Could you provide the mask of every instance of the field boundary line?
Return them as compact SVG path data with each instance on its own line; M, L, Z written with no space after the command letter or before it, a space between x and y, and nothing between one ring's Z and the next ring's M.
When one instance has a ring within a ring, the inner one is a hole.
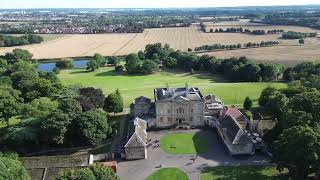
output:
M114 56L115 55L123 49L131 42L137 37L139 33L136 33L135 36L134 36L129 40L128 41L127 43L126 43L112 54Z

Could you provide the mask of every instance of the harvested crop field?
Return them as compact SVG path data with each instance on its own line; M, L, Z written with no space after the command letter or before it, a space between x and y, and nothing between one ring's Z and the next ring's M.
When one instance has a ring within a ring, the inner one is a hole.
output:
M41 44L24 46L19 48L27 49L34 54L34 58L39 59L44 59L70 57L91 56L95 53L99 53L107 56L114 55L125 55L130 53L137 52L144 49L145 45L158 42L167 43L173 48L185 51L189 48L193 48L208 44L236 44L240 43L268 41L272 40L276 41L280 41L281 45L276 47L238 50L214 52L209 53L219 57L242 56L246 55L257 60L264 61L272 61L283 62L286 64L291 64L299 61L312 60L316 59L320 57L320 51L318 50L320 46L320 38L307 39L305 46L299 46L298 40L285 40L279 39L280 34L268 35L254 35L235 33L204 33L199 31L199 25L192 25L191 27L171 28L147 29L143 33L117 34L102 34L80 35L63 35ZM277 29L292 30L304 32L316 32L309 28L286 26L276 27L278 26L250 26L258 29L270 27L270 29ZM8 48L0 48L0 54L12 51L15 47Z

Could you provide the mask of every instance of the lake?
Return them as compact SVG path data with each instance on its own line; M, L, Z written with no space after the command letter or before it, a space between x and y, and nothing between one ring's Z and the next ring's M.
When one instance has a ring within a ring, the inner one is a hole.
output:
M37 71L52 72L53 70L56 66L56 62L39 62L39 66L37 67ZM73 61L74 67L75 68L85 68L87 66L87 62L90 60L87 59L76 59Z

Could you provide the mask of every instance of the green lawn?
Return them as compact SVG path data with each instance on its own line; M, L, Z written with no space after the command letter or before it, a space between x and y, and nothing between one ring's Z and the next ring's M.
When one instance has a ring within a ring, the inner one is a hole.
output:
M198 133L171 133L173 134L168 134L161 138L160 141L160 145L161 149L167 153L172 154L197 154L206 152L208 148L208 143L206 138L202 135Z
M274 167L267 167L247 166L221 166L219 167L209 168L203 171L200 176L200 180L226 180L224 179L231 180L263 180L272 180L277 179L284 180L288 179L286 175L285 176L285 172L281 173Z
M147 179L148 180L188 180L186 173L181 170L177 168L163 168L159 170L150 175Z
M267 86L271 85L277 88L284 88L286 85L282 83L229 83L222 79L221 77L212 75L207 73L197 74L191 75L187 73L175 72L160 72L152 75L144 76L139 76L117 75L115 72L113 67L109 67L105 68L101 68L95 72L88 72L83 69L75 69L63 71L58 75L64 85L77 84L81 84L84 86L90 86L102 89L106 95L119 88L123 96L125 105L128 108L135 98L143 95L153 99L153 88L167 87L167 83L171 87L183 87L187 82L189 86L198 87L202 91L203 95L214 94L221 98L225 103L227 105L235 104L236 105L242 105L245 97L249 96L252 100L256 101L260 95L261 91Z

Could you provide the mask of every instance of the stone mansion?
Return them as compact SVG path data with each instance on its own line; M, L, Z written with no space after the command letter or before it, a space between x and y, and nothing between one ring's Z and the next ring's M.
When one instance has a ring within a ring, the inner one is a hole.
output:
M193 88L186 87L182 88L158 88L154 90L154 102L151 102L151 100L143 96L136 99L134 103L131 106L131 110L132 116L141 118L147 121L148 128L171 128L173 127L187 125L187 126L198 127L204 126L206 122L206 112L212 111L213 114L218 115L219 113L224 107L223 103L217 98L212 96L204 97L198 88ZM210 98L210 102L206 101Z
M204 96L198 88L188 87L183 87L179 88L160 88L154 89L154 101L143 96L136 98L130 107L131 116L134 118L126 140L124 157L129 160L138 159L147 159L147 147L148 145L147 130L160 129L186 128L199 127L210 127L216 130L221 139L231 155L252 154L254 151L254 142L249 133L248 132L257 128L253 127L254 123L245 116L234 106L226 107L220 99L213 95Z

